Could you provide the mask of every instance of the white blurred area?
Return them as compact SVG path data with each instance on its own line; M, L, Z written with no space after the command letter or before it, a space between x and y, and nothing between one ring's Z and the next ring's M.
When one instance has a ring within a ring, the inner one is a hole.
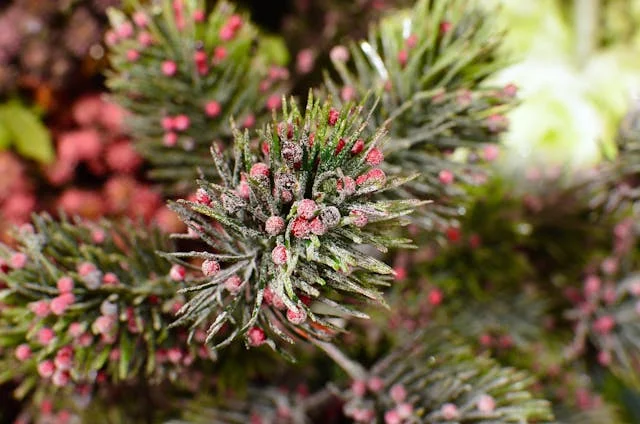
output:
M489 6L498 5L500 20L507 31L505 50L515 63L499 75L496 82L500 84L514 83L518 86L521 105L509 115L511 127L505 138L507 150L503 156L503 165L509 169L527 166L559 165L574 169L587 167L601 159L603 154L614 154L614 143L618 125L629 108L640 99L640 0L486 0ZM585 22L578 24L576 19L594 19L592 38L585 40L584 35ZM591 42L592 46L587 46L588 54L580 56L580 48L584 50L585 42ZM591 17L578 7L586 7L587 12L597 14ZM631 33L628 29L635 30L637 34ZM616 39L617 32L622 34Z

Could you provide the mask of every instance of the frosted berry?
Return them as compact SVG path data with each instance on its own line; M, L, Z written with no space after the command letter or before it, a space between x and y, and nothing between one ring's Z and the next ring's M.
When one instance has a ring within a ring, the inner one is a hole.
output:
M330 52L330 57L332 61L337 62L344 62L348 61L350 56L349 52L347 48L341 45L340 45L333 47Z
M47 316L50 312L50 308L48 302L44 300L40 300L33 303L29 304L29 309L38 317L43 317Z
M211 203L211 199L205 190L201 188L199 188L196 192L195 198L196 202L204 205L208 205Z
M279 216L272 216L267 219L265 226L265 230L269 235L274 236L280 234L284 230L285 224L284 219Z
M453 420L459 417L459 414L458 409L455 404L449 403L445 403L441 408L441 413L443 417L447 420Z
M133 16L133 20L135 24L139 27L145 27L147 26L149 22L149 18L147 16L144 12L138 11Z
M452 172L448 170L441 170L438 176L439 180L442 184L448 185L452 183L454 179L454 176Z
M390 410L385 412L384 416L384 420L385 424L401 424L402 420L396 410Z
M290 167L294 166L296 164L300 163L303 157L303 150L301 146L295 143L289 142L285 142L282 147L281 154L283 158Z
M477 406L479 411L485 413L490 413L494 411L496 406L496 403L493 397L485 394L480 396L477 402Z
M210 277L215 275L216 274L220 271L220 265L217 261L209 259L206 259L202 264L201 268L203 273L206 277Z
M428 300L429 304L433 306L437 306L441 304L443 299L443 294L441 290L437 288L434 288L429 291L428 296Z
M323 224L328 228L332 228L338 225L340 221L341 216L340 212L337 207L333 206L329 206L321 210L319 217Z
M169 272L170 278L174 281L183 281L186 275L186 270L183 266L179 265L173 265L170 270L170 274Z
M390 393L390 395L394 402L399 403L403 402L406 398L407 394L406 389L400 384L396 384L391 388Z
M368 223L368 218L365 212L364 212L360 210L355 210L351 211L350 216L352 218L352 222L356 227L361 228L367 225Z
M237 293L240 289L241 284L242 286L242 280L239 276L235 275L234 275L225 280L225 281L224 285L226 290L230 292L230 293Z
M257 347L263 344L266 340L266 336L263 330L257 327L253 327L248 331L247 336L249 345L253 347Z
M380 164L384 160L384 156L381 150L377 148L372 148L368 153L366 157L366 162L371 165L375 166Z
M72 291L74 287L74 283L72 278L64 276L66 277L61 277L57 282L57 286L59 293L68 293Z
M403 49L399 51L398 54L397 58L401 68L403 68L406 66L408 59L408 54L407 50Z
M140 57L140 53L136 50L132 49L128 51L127 50L126 56L128 61L133 62L137 61Z
M169 60L162 62L162 73L166 76L173 76L176 74L177 70L177 64L173 61Z
M37 367L38 373L42 378L50 378L53 374L55 370L55 366L52 360L46 360L44 361L39 363Z
M216 101L210 101L205 104L205 114L209 117L214 118L220 115L221 111L221 104Z
M366 393L367 388L366 386L366 382L361 380L354 380L351 385L351 389L355 396L359 397L363 397Z
M288 309L286 314L287 318L292 324L299 325L306 321L307 318L307 314L304 308L298 307L299 308L292 309Z
M15 356L18 360L22 362L27 360L31 357L32 353L30 346L27 344L22 344L18 346L17 346L15 350Z
M322 235L326 233L327 229L326 225L319 219L321 218L316 217L310 222L309 227L310 230L313 234L318 235Z
M271 257L274 264L279 265L283 265L287 262L288 258L288 252L285 246L283 245L278 245L272 250Z
M266 164L262 163L257 163L253 164L250 170L250 176L255 179L260 180L265 180L269 177L270 173L269 167Z
M294 221L291 227L291 233L297 238L304 238L308 236L311 230L308 222L302 217L297 217Z
M316 202L310 199L303 199L298 202L297 207L297 212L298 216L308 220L312 219L315 215L315 214L318 209Z
M19 252L15 253L10 257L9 264L12 268L17 269L21 269L25 267L28 259L26 254Z
M70 375L68 371L56 370L53 375L51 380L54 385L58 387L63 387L67 385L69 383L70 379Z
M337 122L339 117L339 113L338 111L334 109L330 109L329 113L328 114L328 124L331 126L335 126Z
M594 331L603 335L609 334L615 326L615 319L609 315L599 317L593 324Z
M351 149L351 153L354 155L356 155L362 152L364 149L365 144L363 139L357 139Z
M176 130L180 131L184 131L189 128L190 124L190 120L188 116L187 116L183 114L176 116L174 119L174 126Z
M369 389L373 392L377 392L381 391L384 387L384 382L381 378L377 376L373 376L367 381L367 385Z
M488 145L483 148L482 155L485 160L489 162L493 161L497 159L500 153L500 150L498 146L494 145Z
M38 341L41 345L46 346L55 338L55 333L52 329L47 327L42 327L37 333L37 337Z
M282 105L282 100L280 96L276 94L275 94L271 96L266 100L266 108L271 111L279 109Z

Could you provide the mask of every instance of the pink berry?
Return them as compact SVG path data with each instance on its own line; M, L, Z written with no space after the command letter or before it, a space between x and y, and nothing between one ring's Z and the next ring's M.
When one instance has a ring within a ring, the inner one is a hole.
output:
M128 38L132 36L134 31L133 26L130 22L124 22L116 28L116 32L119 37L123 39L124 39Z
M163 144L167 147L172 147L176 146L178 140L178 136L176 133L172 132L168 132L167 134L166 132L163 138Z
M318 209L316 202L310 199L304 199L299 201L297 205L297 212L298 216L308 220L312 219L315 215Z
M137 50L131 49L127 51L126 56L128 61L133 62L137 61L140 57L140 53Z
M324 223L320 218L316 217L310 222L309 227L311 232L316 235L323 235L326 233L327 229L326 225Z
M609 315L598 317L593 324L593 330L603 335L609 334L615 326L615 318Z
M170 278L174 281L183 281L186 275L186 270L183 266L179 265L176 264L171 267L169 274Z
M142 27L148 26L149 20L147 16L144 12L138 11L133 16L133 20L137 26Z
M373 392L378 392L384 388L384 382L381 378L377 376L373 376L368 380L367 385L369 389Z
M19 361L23 362L27 360L31 357L32 353L30 346L27 344L22 344L18 346L17 346L15 350L15 356Z
M586 279L584 283L584 292L587 297L592 297L600 291L601 287L601 282L599 278L594 275L589 275Z
M119 279L117 275L111 272L107 273L103 276L102 281L105 285L113 285L111 286L117 285L120 283Z
M356 155L360 153L364 150L365 143L363 139L357 139L352 148L351 149L351 153L354 155Z
M53 375L52 378L52 382L55 386L59 387L63 387L67 385L69 383L70 379L70 374L68 371L56 370Z
M232 39L235 35L235 33L232 28L231 29L228 25L224 25L220 30L219 32L219 36L222 41L228 41Z
M25 267L28 259L27 255L23 253L19 252L15 253L10 257L9 264L12 268L17 269L21 269Z
M222 46L217 46L214 50L213 56L215 61L219 62L223 60L227 57L227 52L226 48Z
M260 162L258 163L253 164L250 170L250 176L255 179L262 180L268 178L270 173L269 167L265 164Z
M359 186L366 183L370 184L373 183L383 186L386 182L386 174L382 170L378 168L374 168L363 174L357 177L356 182Z
M401 424L402 420L396 410L390 410L385 412L384 417L385 424Z
M243 23L242 19L240 15L234 14L228 19L227 24L233 31L237 31L242 27Z
M405 42L407 47L411 49L412 48L413 48L417 45L418 39L417 35L415 34L411 34L406 40Z
M183 114L182 114L175 117L174 118L174 126L176 130L180 131L184 131L188 129L190 125L190 120L188 116Z
M271 257L274 264L279 265L285 265L288 259L288 252L285 246L283 245L278 245L272 250Z
M238 293L242 284L242 280L239 276L235 275L233 275L226 280L224 284L226 290L233 294Z
M608 366L610 365L612 360L611 353L607 351L600 351L598 354L597 359L600 365L604 366Z
M85 277L97 271L97 269L94 264L87 262L85 262L78 265L77 269L80 276Z
M29 309L38 317L45 317L49 314L50 310L50 307L48 302L44 300L40 300L33 303L29 304Z
M285 226L285 222L283 218L279 216L272 216L267 219L265 226L265 230L269 235L274 236L279 234L283 231Z
M176 74L177 70L177 64L173 61L169 60L162 62L162 73L166 76L173 76Z
M55 333L52 329L47 327L43 327L38 331L37 336L38 341L41 345L46 346L55 338Z
M281 310L285 308L284 302L280 296L268 285L264 290L263 294L264 300L267 304L272 306L277 309Z
M291 226L291 233L297 238L305 238L309 235L311 230L308 222L302 217L296 218Z
M46 360L44 361L39 363L37 367L38 373L42 378L50 378L53 374L55 370L55 366L52 360Z
M499 147L495 145L488 145L483 148L483 157L486 161L491 162L498 158L500 151Z
M440 23L440 30L443 35L447 33L452 29L452 25L451 23L447 21L444 21Z
M341 99L345 102L348 102L354 99L356 95L356 93L355 89L351 86L346 86L342 87L340 94Z
M346 195L351 195L355 192L356 188L356 182L352 177L346 176L341 179L337 181L336 186L337 190L342 193Z
M266 108L271 111L276 110L280 108L282 104L282 100L280 96L276 94L275 94L271 96L266 100Z
M343 150L346 145L346 141L345 140L341 138L338 142L335 149L335 155L337 155Z
M356 227L361 228L367 225L368 223L368 217L366 213L360 210L352 210L350 213L350 217L352 218L352 222Z
M517 95L518 87L514 84L511 83L506 85L503 89L503 93L508 97L512 98L516 96Z
M72 281L74 280L69 277L65 276L66 277L61 277L57 282L57 286L59 293L68 293L72 291L74 287L74 282Z
M403 385L399 384L395 384L390 390L390 397L395 401L393 402L399 403L403 402L406 398L407 394L406 390Z
M405 402L398 405L396 409L398 413L402 419L407 419L411 417L413 413L413 406L410 404Z
M195 198L196 202L204 205L208 205L211 203L211 199L205 190L201 188L199 188L196 192Z
M161 122L162 128L166 131L171 131L173 128L174 130L174 120L172 117L168 116L167 116L163 118L162 118Z
M398 52L397 59L399 63L401 68L403 68L406 66L408 59L408 54L407 50L403 49Z
M483 413L490 413L494 411L496 406L496 403L493 397L485 394L480 396L477 402L477 406L479 411Z
M263 344L266 340L266 336L263 330L257 327L253 327L248 331L247 336L249 345L253 347L257 347Z
M339 113L338 111L334 109L330 109L329 113L328 114L328 124L331 126L335 126L337 122L339 117Z
M351 385L351 390L354 394L355 396L359 397L363 397L366 393L366 382L361 380L354 380Z
M94 333L104 335L108 335L113 329L115 325L115 319L113 316L101 315L94 321L93 325Z
M375 166L380 164L384 160L384 156L381 150L377 148L372 148L368 153L366 157L366 160L368 164Z
M305 322L307 318L307 313L305 309L301 307L297 307L299 308L292 309L288 309L286 314L287 318L291 323L295 325L299 325Z
M204 22L205 20L205 13L202 9L198 9L193 12L193 18L195 22L200 23Z
M55 315L59 316L64 314L67 309L73 302L74 298L73 294L69 293L65 293L52 299L50 305L51 312Z
M221 111L221 104L216 101L210 101L205 104L205 114L209 117L214 118L220 115Z
M101 244L105 241L106 237L106 235L104 231L100 229L99 229L92 231L91 237L93 242L97 244Z
M75 338L80 336L84 330L84 326L80 323L78 322L74 322L69 325L69 327L68 332L71 337Z
M341 45L338 45L333 47L330 52L330 57L332 61L337 62L344 62L348 61L350 56L349 52L347 48Z
M250 198L251 189L246 181L241 181L236 190L237 193L240 198L245 199L245 200Z
M142 46L147 47L153 44L153 37L149 32L145 31L142 31L138 36L138 41Z
M74 354L73 353L73 349L69 346L65 346L58 351L55 357L54 362L57 369L63 370L67 370L71 368Z
M453 420L459 417L459 413L457 408L455 404L449 403L447 403L441 406L441 413L443 417L447 420Z
M215 275L216 274L220 271L220 265L217 261L213 260L207 259L202 264L201 268L203 273L206 277L210 277Z
M439 180L442 184L448 185L452 183L454 179L454 176L452 172L448 170L441 170L438 176Z
M251 128L255 125L256 119L254 115L253 114L249 114L244 120L242 125L244 129L245 128Z
M441 290L437 288L434 288L429 291L428 296L428 300L429 304L433 306L437 306L441 304L443 299L443 294Z

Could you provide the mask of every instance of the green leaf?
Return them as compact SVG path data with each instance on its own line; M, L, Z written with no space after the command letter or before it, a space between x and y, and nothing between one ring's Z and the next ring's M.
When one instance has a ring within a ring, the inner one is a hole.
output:
M0 151L5 150L11 145L11 135L9 131L6 127L4 123L0 120Z
M280 37L263 35L260 39L260 43L259 50L266 58L269 63L274 63L281 66L286 66L290 60L290 55L284 40Z
M8 132L19 154L26 158L30 158L42 163L52 163L55 157L52 141L48 130L34 113L18 103L10 103L0 107L0 121ZM3 144L0 140L0 146Z

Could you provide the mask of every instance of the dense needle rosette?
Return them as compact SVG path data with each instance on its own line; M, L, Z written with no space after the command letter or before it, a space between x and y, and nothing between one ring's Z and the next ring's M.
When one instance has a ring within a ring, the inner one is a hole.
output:
M403 222L402 217L410 213L417 203L411 200L381 200L373 195L402 183L402 180L388 178L378 166L383 131L368 135L361 107L349 106L339 111L310 97L305 111L300 111L293 101L274 122L261 131L258 146L252 147L248 132L236 131L234 148L224 152L215 146L212 151L219 182L201 181L200 188L193 201L183 200L171 206L191 229L188 237L196 236L209 245L209 251L171 254L176 260L192 267L191 281L185 292L193 294L182 310L181 321L199 322L214 314L216 322L209 328L209 341L224 329L227 344L239 336L245 336L249 345L258 346L266 342L274 346L268 333L290 340L292 331L305 338L329 338L337 329L329 317L346 315L365 317L363 313L345 305L359 300L385 304L379 288L388 284L394 271L372 255L372 247L383 253L390 247L407 247L408 240L395 238L388 232ZM200 266L194 267L193 260L205 260Z

